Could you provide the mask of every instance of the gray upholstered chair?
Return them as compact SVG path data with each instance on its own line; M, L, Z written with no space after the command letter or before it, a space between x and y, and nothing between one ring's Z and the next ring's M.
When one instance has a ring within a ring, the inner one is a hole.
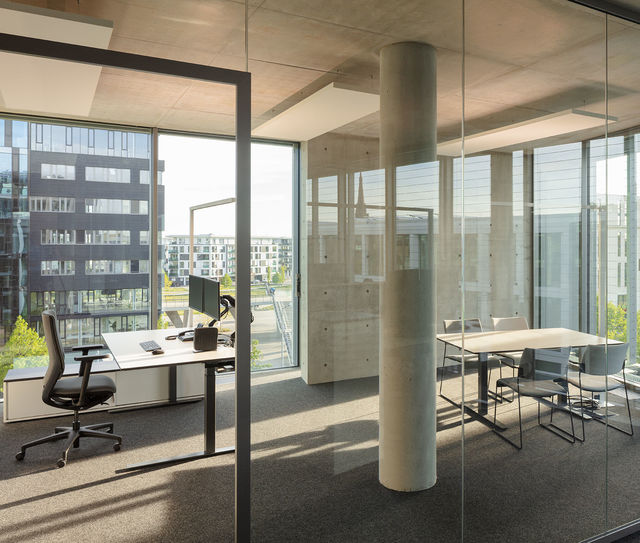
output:
M539 425L571 443L575 443L576 439L573 417L571 413L571 400L568 393L567 376L570 348L566 347L561 349L525 349L522 354L517 376L498 379L496 385L496 396L499 388L508 387L517 394L518 400L519 434L519 444L506 437L503 432L493 429L494 433L518 449L522 449L522 425L521 396L534 398L537 402L537 417ZM553 413L561 406L553 402L553 396L559 396L567 399L569 409L568 411L571 429L570 433L553 423ZM540 403L543 403L551 408L551 419L549 423L542 423L540 412ZM494 426L497 418L497 401L494 405Z
M442 384L444 380L445 369L447 359L462 366L463 360L463 354L459 352L447 354L447 344L445 343L441 370L441 374L439 392L440 396L445 397L442 393ZM463 329L463 320L443 320L444 333L449 334L462 333ZM482 325L480 319L474 318L464 320L464 333L477 333L483 331ZM464 366L475 365L479 362L477 354L464 353ZM500 358L494 355L488 355L488 363L498 363ZM490 369L489 371L489 380L490 378Z
M91 345L72 348L83 353L74 359L81 363L78 377L61 378L65 370L64 353L58 334L56 317L52 311L47 310L42 313L43 327L49 355L49 365L44 380L42 398L45 404L58 408L72 410L74 414L72 427L56 427L54 434L24 444L16 455L16 460L23 460L27 448L44 443L67 439L62 455L57 464L58 468L65 466L70 448L78 448L80 437L97 437L116 441L113 447L116 451L120 449L122 437L113 433L113 423L102 423L80 427L79 412L103 403L113 396L116 390L114 381L105 375L91 375L91 366L94 360L105 358L109 355L89 355L88 351L104 347L100 345Z
M583 415L584 411L585 400L583 396L584 392L591 392L590 405L595 406L594 394L613 390L624 387L629 423L629 431L611 423L609 418L600 414L594 409L588 413L593 419L606 424L610 427L628 435L633 436L633 427L627 387L624 371L628 348L628 343L610 345L589 345L582 352L579 365L579 371L575 373L569 373L568 382L580 389L580 405ZM622 372L622 382L610 376ZM582 441L584 440L584 415L582 419Z

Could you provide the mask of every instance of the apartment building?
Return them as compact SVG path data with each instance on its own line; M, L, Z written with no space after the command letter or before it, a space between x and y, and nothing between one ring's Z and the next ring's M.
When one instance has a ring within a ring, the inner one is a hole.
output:
M235 242L233 237L220 237L210 234L194 236L193 274L218 279L228 275L234 282L236 271ZM275 275L281 273L284 269L285 277L289 277L292 269L292 238L255 237L251 239L251 271L252 281L257 283L271 280ZM163 242L165 254L164 269L169 279L174 286L183 286L188 284L190 243L189 236L183 235L170 235L164 237Z

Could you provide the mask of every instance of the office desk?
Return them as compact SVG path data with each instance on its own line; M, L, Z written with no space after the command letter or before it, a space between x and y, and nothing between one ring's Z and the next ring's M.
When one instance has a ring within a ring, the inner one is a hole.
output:
M479 365L477 391L477 411L465 403L465 412L474 418L497 430L503 430L504 427L486 418L488 406L488 369L487 360L489 354L496 354L514 351L521 351L527 348L539 349L569 347L573 348L607 343L616 344L621 342L564 328L534 329L469 333L464 334L464 351L477 355ZM442 342L462 349L463 343L463 335L459 333L453 334L438 334L437 339ZM461 406L451 400L447 400L457 406Z
M179 456L130 465L118 471L127 471L181 462L189 461L216 455L231 453L235 451L235 447L215 448L215 394L216 368L235 363L235 349L220 344L216 351L193 352L193 342L184 342L177 340L166 340L165 336L178 333L182 329L162 329L131 332L107 333L102 334L104 340L120 370L127 370L199 363L204 363L205 369L204 418L204 450ZM144 351L139 342L153 340L163 348L165 354L155 355Z

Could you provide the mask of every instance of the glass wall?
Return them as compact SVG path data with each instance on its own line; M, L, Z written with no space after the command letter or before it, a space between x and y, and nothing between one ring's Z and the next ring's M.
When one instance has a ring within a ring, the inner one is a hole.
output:
M348 540L459 541L579 541L637 518L632 466L636 459L636 437L628 435L638 417L637 310L638 241L637 162L637 26L565 1L535 0L514 3L467 0L423 5L395 3L373 10L345 11L297 5L258 7L249 22L251 44L283 72L304 66L312 79L301 91L261 117L263 133L286 118L294 127L297 104L311 108L306 123L324 128L302 134L300 202L301 292L301 372L254 382L253 399L260 407L254 437L254 534L262 534L277 516L279 535L294 528L311 539L319 533ZM295 51L274 48L265 26L286 20ZM311 398L287 418L265 391L284 397ZM279 464L294 482L263 491ZM331 102L332 127L322 99L336 88L347 89ZM365 106L370 92L380 97L368 113ZM266 418L279 420L278 426L259 425ZM301 513L289 523L287 517L293 507ZM539 384L543 365L549 388ZM627 352L623 372L619 352ZM484 336L482 349L473 342Z
M606 16L565 3L523 1L511 11L508 22L495 16L488 26L483 2L465 2L465 74L477 72L489 53L500 75L480 85L466 81L464 92L465 114L465 165L462 191L465 248L475 233L475 222L484 223L485 244L478 253L464 252L464 317L480 319L485 330L503 330L504 322L496 318L526 317L522 322L510 321L516 327L531 327L539 335L538 344L531 334L523 336L522 347L565 348L559 352L542 350L495 357L489 361L488 393L484 421L465 424L464 485L464 532L465 540L478 541L499 537L522 540L579 541L606 529L606 435L588 414L582 443L580 410L574 407L577 416L570 415L567 404L581 405L579 388L566 380L587 382L588 376L579 375L582 343L606 336L606 326L598 327L598 302L606 294L599 274L606 274L607 253L600 251L599 207L594 196L596 165L607 149L596 141L606 134ZM484 370L468 363L463 390L465 401L481 412L483 403L476 403L484 387L475 376ZM549 387L545 390L540 372L529 371L529 363L538 368L555 356L565 361L549 369ZM564 340L550 338L556 330L591 332L590 338L575 337L568 331ZM566 517L574 504L580 504L580 522L566 523ZM475 184L475 163L482 163L483 185ZM472 498L482 492L501 499L481 501ZM466 275L486 277L479 289ZM513 25L526 21L515 36ZM534 44L535 36L546 38ZM547 24L551 15L555 26Z

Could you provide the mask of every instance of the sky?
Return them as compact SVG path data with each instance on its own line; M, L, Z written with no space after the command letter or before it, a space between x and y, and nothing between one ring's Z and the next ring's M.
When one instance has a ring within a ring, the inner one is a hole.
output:
M164 161L163 184L165 188L165 214L164 235L189 235L189 206L235 197L235 141L174 135L161 135L159 139L159 159ZM292 237L292 212L293 150L292 146L254 143L252 147L252 202L251 225L252 237ZM209 209L195 211L195 233L231 237L235 236L235 202Z

